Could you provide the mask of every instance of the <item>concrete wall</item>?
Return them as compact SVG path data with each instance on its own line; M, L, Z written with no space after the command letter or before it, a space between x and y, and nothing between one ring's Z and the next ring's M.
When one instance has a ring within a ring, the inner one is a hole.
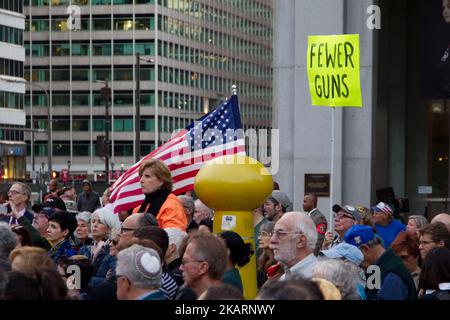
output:
M371 201L372 159L372 119L374 75L373 54L375 32L367 29L366 22L368 15L365 10L374 1L358 0L347 1L343 0L283 0L275 2L274 70L274 113L273 128L280 128L280 172L273 177L280 183L281 189L287 192L294 204L294 209L301 210L304 191L304 173L329 173L331 165L331 109L311 106L306 67L306 58L308 35L318 35L352 33L360 33L361 59L361 84L363 100L363 108L335 109L335 162L333 180L333 202L369 205ZM329 197L320 197L318 206L322 212L329 213L330 201Z

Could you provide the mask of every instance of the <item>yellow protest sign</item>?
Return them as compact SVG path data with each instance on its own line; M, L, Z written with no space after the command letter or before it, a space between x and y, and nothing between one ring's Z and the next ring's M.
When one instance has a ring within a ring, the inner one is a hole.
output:
M360 59L359 34L343 35L308 36L307 68L310 92L312 100L312 105L319 106L342 107L362 107L362 102L360 82Z

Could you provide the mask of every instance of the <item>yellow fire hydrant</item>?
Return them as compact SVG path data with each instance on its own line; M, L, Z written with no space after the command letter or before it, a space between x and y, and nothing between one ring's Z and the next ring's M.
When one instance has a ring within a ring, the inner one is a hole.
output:
M209 207L215 210L214 217L213 232L216 234L226 230L238 233L246 243L250 243L255 248L253 216L253 209L259 207L272 192L273 182L271 174L261 163L254 159L243 155L225 155L212 160L199 170L194 183L194 188L197 196ZM253 254L249 263L239 269L243 284L245 299L254 299L257 293L256 262L255 254Z

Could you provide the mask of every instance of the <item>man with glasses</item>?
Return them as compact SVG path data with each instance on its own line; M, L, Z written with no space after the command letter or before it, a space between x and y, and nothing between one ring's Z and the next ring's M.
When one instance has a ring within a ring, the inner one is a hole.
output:
M120 250L129 246L133 240L133 231L139 228L139 218L144 214L140 213L136 213L131 215L125 219L121 226L121 232L117 246L117 249Z
M155 217L149 213L136 213L129 216L122 222L121 229L121 233L117 247L119 251L124 248L129 247L133 239L133 232L141 227L145 227L150 225L157 226L157 221Z
M286 273L279 278L282 280L297 275L307 278L311 278L313 274L313 268L317 261L317 259L314 255L315 246L317 241L317 233L315 225L313 221L309 216L302 212L286 212L276 223L270 241L270 247L274 252L274 259L281 263Z
M226 268L228 252L223 240L212 234L204 232L194 232L189 235L186 248L182 258L182 263L179 270L182 271L185 287L192 289L198 297L211 286L222 284L222 277Z
M4 221L10 225L20 225L19 221L22 217L27 219L31 223L33 219L33 214L27 210L28 205L31 197L31 190L29 186L23 183L19 182L14 182L10 188L8 192L8 199L9 197L7 208L8 214L0 218L0 221Z
M340 206L339 204L335 204L332 209L334 213L334 232L326 232L324 242L322 248L323 250L330 249L335 246L342 242L344 237L345 232L351 228L354 224L360 224L362 218L360 212L354 206L350 205Z
M443 223L435 222L419 230L420 237L419 240L419 249L422 260L423 261L428 253L434 248L439 247L446 247L450 249L450 232Z

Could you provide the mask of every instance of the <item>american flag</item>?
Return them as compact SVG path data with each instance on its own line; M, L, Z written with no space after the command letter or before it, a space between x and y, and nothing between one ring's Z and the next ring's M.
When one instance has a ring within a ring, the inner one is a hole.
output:
M153 151L135 164L120 177L113 185L110 199L114 206L115 213L131 209L141 205L145 197L142 192L140 184L139 167L143 161L153 158L162 160L168 167L171 172L174 184L172 192L178 195L193 189L193 185L196 174L206 162L223 155L238 154L245 154L245 143L238 105L237 95L232 95L230 99L222 103L214 110L191 124L163 145Z

